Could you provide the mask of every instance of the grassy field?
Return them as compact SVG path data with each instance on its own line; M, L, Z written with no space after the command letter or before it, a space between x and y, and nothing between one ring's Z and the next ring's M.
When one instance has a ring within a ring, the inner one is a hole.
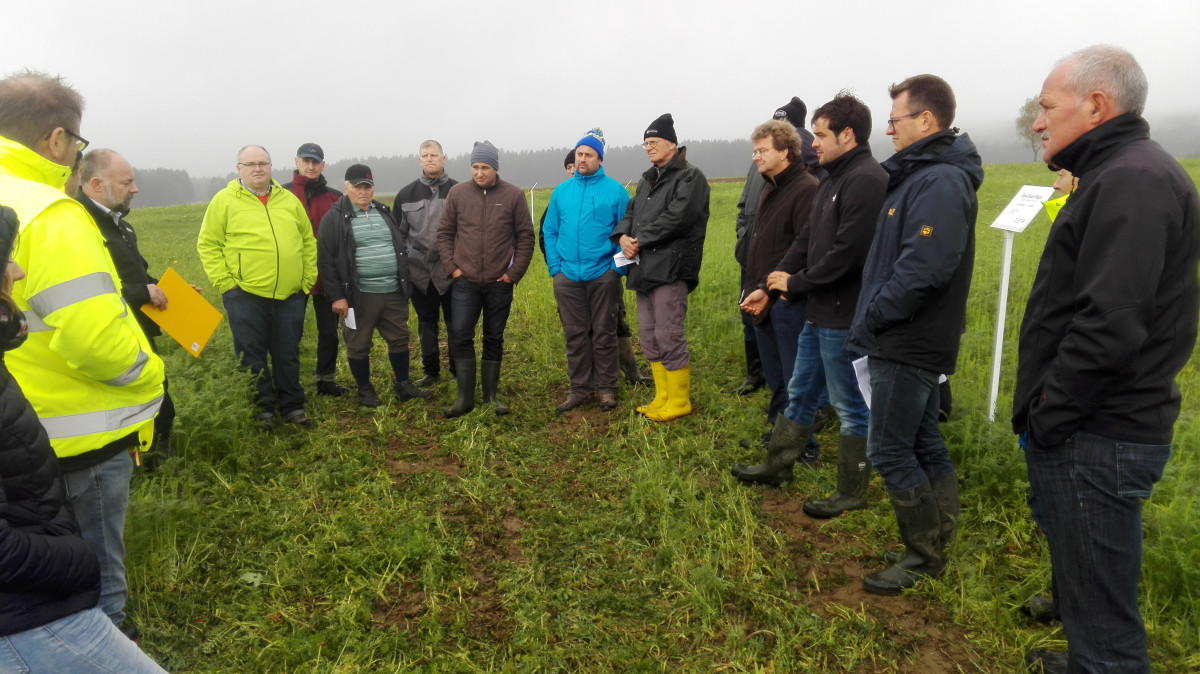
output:
M811 520L800 511L802 500L830 492L835 482L835 429L825 431L823 464L781 490L741 486L727 473L731 464L759 458L736 443L764 431L765 392L744 400L729 394L743 376L733 224L740 183L714 184L701 287L690 297L688 336L693 361L695 414L668 424L650 423L632 411L650 394L622 387L618 410L555 414L554 406L566 390L563 340L544 263L538 255L515 295L500 390L514 412L500 419L484 408L450 421L439 413L455 396L445 376L433 399L362 410L353 398L309 398L315 431L282 428L265 435L252 427L248 377L236 369L228 329L223 325L200 360L164 343L178 413L177 457L153 473L136 475L126 539L132 615L143 631L143 647L169 670L182 672L613 671L1012 672L1030 646L1062 647L1062 630L1029 624L1015 608L1048 585L1047 547L1027 515L1025 464L1007 425L1019 322L1048 223L1044 216L1017 238L1005 353L1005 376L995 424L986 419L1002 234L987 227L1022 183L1048 184L1053 176L1040 164L989 166L980 197L976 269L958 374L954 377L955 415L943 428L963 480L961 536L946 575L896 599L863 594L860 577L882 567L882 548L899 546L882 482L872 482L870 508L830 521ZM1143 608L1156 672L1200 671L1200 478L1197 358L1179 378L1185 398L1172 460L1147 507ZM206 286L193 245L204 206L136 210L131 217L153 272L172 265L187 279ZM313 322L302 347L304 383L312 393ZM382 392L390 375L378 343L374 371ZM1186 160L1189 173L1200 180L1200 160ZM550 194L538 190L538 211ZM339 378L351 383L343 360Z

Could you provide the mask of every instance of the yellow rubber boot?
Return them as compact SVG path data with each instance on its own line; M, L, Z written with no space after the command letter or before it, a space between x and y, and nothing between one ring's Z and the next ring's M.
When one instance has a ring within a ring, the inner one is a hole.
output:
M650 403L634 408L637 412L648 416L651 412L655 412L666 405L668 401L668 389L667 372L661 362L652 362L650 363L655 389L655 395L653 399Z
M668 396L666 404L656 410L645 413L648 419L661 422L668 421L690 414L692 410L690 399L690 366L686 366L678 370L665 372L667 380Z

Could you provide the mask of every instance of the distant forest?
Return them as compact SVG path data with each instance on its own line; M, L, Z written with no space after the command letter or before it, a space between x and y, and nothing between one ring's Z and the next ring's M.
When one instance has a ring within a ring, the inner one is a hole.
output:
M136 179L140 191L134 202L135 207L159 206L205 202L236 176L232 172L222 177L191 177L185 170L158 168L137 168ZM532 151L507 151L500 147L500 177L521 187L551 187L564 180L562 165L569 148L565 147ZM699 167L709 179L744 178L751 164L751 142L743 140L684 141L690 162ZM340 190L346 168L355 162L369 165L375 173L377 194L390 195L421 175L415 154L381 157L356 157L328 163L325 174L331 185ZM1001 128L965 129L976 143L985 164L1030 162L1030 150L1019 142L1009 123ZM1200 129L1189 116L1151 121L1152 136L1177 157L1200 157ZM603 164L606 173L621 182L636 181L648 166L645 153L640 146L610 147ZM447 172L458 181L469 179L469 154L451 155L447 162ZM890 139L879 128L870 140L873 152L880 161L893 153ZM274 156L274 176L281 184L291 181L292 156Z

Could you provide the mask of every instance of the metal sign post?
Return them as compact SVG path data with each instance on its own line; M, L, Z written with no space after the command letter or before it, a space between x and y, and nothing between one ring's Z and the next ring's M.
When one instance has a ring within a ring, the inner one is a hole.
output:
M1016 234L1024 231L1037 214L1043 204L1053 193L1053 187L1024 185L990 226L1004 231L1002 264L994 344L992 373L988 408L990 421L995 421L995 411L999 390L1004 332L1010 279L1013 244Z

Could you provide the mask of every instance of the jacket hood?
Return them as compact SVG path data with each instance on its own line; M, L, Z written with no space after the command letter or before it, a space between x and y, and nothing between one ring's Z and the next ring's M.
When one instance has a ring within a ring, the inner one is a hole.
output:
M952 165L964 171L971 181L974 189L978 190L983 181L984 175L981 158L976 147L967 133L959 134L957 128L951 128L939 132L918 141L898 152L881 164L889 174L888 190L892 189L914 172L927 165L937 163Z
M1134 113L1124 113L1088 131L1058 152L1051 160L1052 165L1068 170L1077 177L1081 177L1091 168L1102 163L1117 150L1133 140L1149 139L1149 126L1145 119Z
M21 143L0 136L0 166L15 175L51 186L62 191L71 172L71 168L53 162L43 157Z

